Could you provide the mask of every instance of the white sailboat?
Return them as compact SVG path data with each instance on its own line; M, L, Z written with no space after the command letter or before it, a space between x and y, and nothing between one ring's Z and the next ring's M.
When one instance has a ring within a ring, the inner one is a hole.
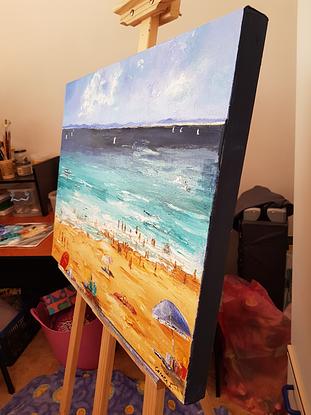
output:
M197 130L196 134L199 135L200 135L200 129L197 129Z
M172 131L172 133L175 133L175 126L173 126Z
M180 128L180 133L184 132L183 131L183 127Z
M114 137L113 139L113 143L115 146L116 142L117 137Z

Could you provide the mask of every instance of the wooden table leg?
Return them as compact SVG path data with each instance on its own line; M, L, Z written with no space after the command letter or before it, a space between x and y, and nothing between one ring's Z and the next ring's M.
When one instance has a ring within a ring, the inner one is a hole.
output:
M82 297L79 293L77 293L75 306L74 311L72 328L70 338L68 351L65 371L64 382L62 392L62 396L60 406L60 415L69 415L75 379L75 376L77 365L84 322L85 311L86 307L86 303Z
M108 411L109 396L111 381L115 353L116 341L115 339L104 326L103 328L100 353L99 364L97 374L95 394L94 401L93 411L93 415L106 415Z
M157 385L150 376L146 376L145 381L143 409L142 415L163 415L164 405L165 388L164 384L160 381Z

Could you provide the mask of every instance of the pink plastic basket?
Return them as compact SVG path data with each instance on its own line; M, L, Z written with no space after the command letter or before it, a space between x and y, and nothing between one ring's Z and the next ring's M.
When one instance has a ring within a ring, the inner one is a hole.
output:
M96 317L94 320L84 325L78 361L78 368L86 370L96 369L98 365L102 328L102 324ZM65 367L68 348L70 335L70 331L66 332L58 331L49 328L50 317L43 303L39 303L37 307L31 309L31 313L35 319L39 322L57 360Z

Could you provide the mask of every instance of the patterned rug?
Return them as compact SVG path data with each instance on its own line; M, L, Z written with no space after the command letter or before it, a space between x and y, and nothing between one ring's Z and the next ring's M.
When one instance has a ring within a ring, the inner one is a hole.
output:
M50 376L41 376L33 380L23 389L14 395L12 399L4 408L0 409L0 415L57 415L59 412L59 404L61 396L64 373L63 369ZM109 415L140 415L142 411L144 385L144 381L136 382L130 379L120 372L114 371L113 373L109 401ZM96 371L86 371L78 370L77 373L71 410L70 415L91 415L94 395L96 376ZM177 399L168 391L166 390L164 415L203 415L203 412L199 404L185 406L179 403Z

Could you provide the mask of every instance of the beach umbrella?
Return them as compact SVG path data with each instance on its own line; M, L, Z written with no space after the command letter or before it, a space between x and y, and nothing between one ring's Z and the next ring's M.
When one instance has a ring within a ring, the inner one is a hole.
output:
M60 262L60 264L65 271L69 263L69 254L66 250L62 255Z
M190 328L186 320L180 311L170 300L163 300L154 307L152 311L152 316L162 324L166 326L171 329L185 339L189 339L191 336Z

